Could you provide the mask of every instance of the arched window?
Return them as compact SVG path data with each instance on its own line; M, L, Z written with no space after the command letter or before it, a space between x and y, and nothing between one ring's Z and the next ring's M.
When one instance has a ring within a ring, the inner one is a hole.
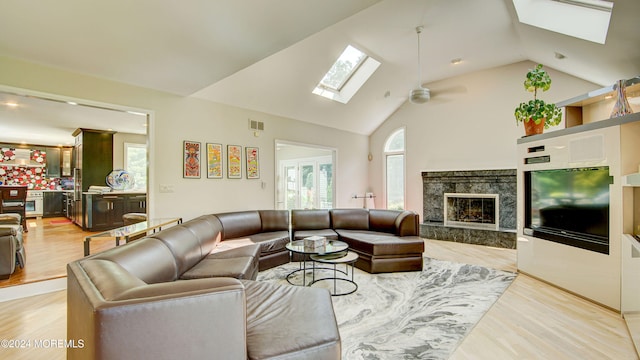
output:
M384 149L385 167L385 184L386 208L389 209L403 210L405 203L405 129L402 128L395 131L390 135L385 143Z

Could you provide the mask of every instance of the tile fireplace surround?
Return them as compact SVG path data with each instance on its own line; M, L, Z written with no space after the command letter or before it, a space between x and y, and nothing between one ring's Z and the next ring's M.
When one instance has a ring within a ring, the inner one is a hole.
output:
M514 249L516 248L516 206L517 196L516 169L499 170L440 171L428 172L422 172L423 184L423 222L420 226L420 236L425 238ZM444 193L499 194L499 220L500 228L495 230L461 227L444 226Z

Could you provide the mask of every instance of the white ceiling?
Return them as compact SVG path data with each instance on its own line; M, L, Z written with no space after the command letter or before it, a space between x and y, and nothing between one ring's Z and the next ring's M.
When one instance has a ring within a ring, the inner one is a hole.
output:
M525 60L531 60L603 86L640 74L640 0L616 0L606 45L596 44L518 23L511 0L334 0L312 1L288 0L192 0L185 2L166 0L114 0L107 2L90 2L79 0L40 1L3 0L0 16L0 55L39 63L180 95L196 97L368 135L401 106L429 106L406 104L408 92L419 83L427 84L450 77ZM347 105L340 104L312 94L312 90L347 44L352 44L383 63ZM416 25L425 26L421 37L422 77L418 82ZM432 88L433 102L446 92L465 90ZM450 61L462 57L463 63L453 66ZM555 58L556 51L567 57L561 60Z

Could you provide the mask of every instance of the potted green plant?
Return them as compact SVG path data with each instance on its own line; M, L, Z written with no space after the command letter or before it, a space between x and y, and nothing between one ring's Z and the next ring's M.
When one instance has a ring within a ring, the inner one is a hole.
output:
M523 122L525 127L525 132L526 136L543 133L543 130L560 123L562 114L560 109L554 104L547 104L542 100L537 98L538 90L547 91L551 85L551 79L548 73L544 70L542 64L538 64L535 69L530 69L526 76L524 83L524 89L534 94L533 100L519 104L514 113L517 122Z

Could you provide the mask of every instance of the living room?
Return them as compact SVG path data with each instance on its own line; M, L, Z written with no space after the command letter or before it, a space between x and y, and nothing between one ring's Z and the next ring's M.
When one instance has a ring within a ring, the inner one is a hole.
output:
M369 192L376 194L375 207L384 208L385 188L383 146L388 136L398 128L406 128L405 208L423 215L421 171L459 170L514 169L517 165L517 141L525 132L513 120L513 108L529 95L522 88L522 76L538 62L544 63L554 81L552 89L543 95L548 102L562 101L610 84L620 78L630 78L639 75L637 45L637 31L631 27L639 10L635 1L619 1L613 14L607 44L600 45L549 34L544 30L527 27L521 34L527 40L520 40L521 55L507 54L503 63L487 67L469 65L468 69L451 76L430 74L430 58L437 50L430 47L429 22L441 17L466 23L472 15L494 10L472 8L464 14L431 15L425 20L418 15L403 25L404 36L401 42L411 57L406 69L402 69L399 74L407 83L392 89L380 86L360 98L356 95L352 101L364 103L383 99L386 91L390 91L389 101L395 101L395 110L366 115L360 121L367 123L367 116L383 118L364 127L325 126L261 107L252 109L230 103L212 102L199 97L186 96L93 75L87 68L68 69L59 64L48 65L36 57L0 51L0 90L82 101L91 104L149 113L149 217L192 219L203 214L254 209L274 209L276 194L275 140L283 140L335 149L337 154L334 206L340 208L362 207L363 200L352 197ZM189 179L182 176L182 141L209 143L235 144L260 148L260 179ZM432 101L422 105L409 104L406 100L409 90L415 86L417 60L415 56L416 35L413 28L423 21L426 28L422 38L424 49L424 83L434 91ZM498 1L491 3L510 18L493 21L504 27L503 33L514 32L512 1ZM606 63L585 59L573 66L563 64L597 53L621 54L623 48L629 52ZM257 84L241 82L240 88L254 85L260 92L265 83L272 84L275 80L269 76L256 77L250 72L247 76ZM265 130L256 135L246 127L248 118L264 122ZM327 111L326 124L347 123L348 116L337 116ZM350 39L329 28L321 36L335 35L343 40L339 52ZM322 74L313 74L309 88L293 90L310 92ZM370 2L372 7L393 8L389 1ZM416 13L430 7L419 1L409 3L417 7ZM454 93L438 96L438 90L462 89ZM565 60L556 58L555 52L562 52L567 48ZM612 70L616 76L599 75L606 70ZM294 102L284 96L276 104ZM279 76L299 77L284 71ZM374 76L371 80L378 86L381 81ZM528 52L530 48L542 48L543 51ZM329 65L336 57L327 55ZM318 108L329 107L323 100ZM467 29L469 38L475 31ZM296 73L307 71L296 67Z

